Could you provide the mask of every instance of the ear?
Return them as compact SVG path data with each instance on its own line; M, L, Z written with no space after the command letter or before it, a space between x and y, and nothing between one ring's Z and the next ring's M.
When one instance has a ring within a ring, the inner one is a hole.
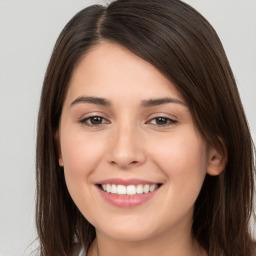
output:
M59 166L62 167L63 167L63 161L62 154L61 150L60 141L59 131L56 131L54 138L55 136L56 147L57 145L58 156Z
M212 176L216 176L222 173L226 166L228 157L227 154L227 150L225 145L221 139L220 138L221 148L222 149L218 149L210 146L209 151L208 158L207 173Z

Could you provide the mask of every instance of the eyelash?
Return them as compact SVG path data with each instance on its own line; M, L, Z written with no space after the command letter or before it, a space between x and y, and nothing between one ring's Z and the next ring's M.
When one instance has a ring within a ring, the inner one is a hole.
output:
M84 119L80 120L80 123L89 127L99 127L110 123L110 121L109 121L104 118L100 116L94 115L96 116L91 116ZM155 117L146 122L146 124L150 124L155 125L159 127L164 127L174 125L179 121L173 119L161 116L157 116L159 117ZM100 123L91 123L94 121L100 121ZM156 122L165 122L161 124L160 124ZM154 123L151 122L154 121Z
M107 124L111 123L104 118L100 116L95 115L97 116L91 116L81 120L80 123L81 123L89 127L97 127ZM99 120L104 120L107 122L98 124L93 124L92 122L93 118L95 122L96 118L101 119Z
M152 121L155 120L155 124L152 125L156 125L159 127L163 127L173 125L177 123L177 120L176 120L169 118L161 116L157 116L159 117L155 117L148 121L147 123L151 123L152 124ZM157 121L164 122L166 123L164 124L158 124Z

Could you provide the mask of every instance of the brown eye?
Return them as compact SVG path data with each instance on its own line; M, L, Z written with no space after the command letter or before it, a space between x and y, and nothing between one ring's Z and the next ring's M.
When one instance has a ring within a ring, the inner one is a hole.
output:
M100 116L93 116L86 118L80 121L80 123L81 123L88 126L98 126L109 123L107 120Z
M169 118L163 117L157 117L152 119L148 122L151 124L153 124L159 126L166 126L171 125L177 123L177 121Z
M168 119L163 117L160 117L156 118L156 124L159 125L166 125L168 123Z
M89 118L91 124L96 125L98 125L102 123L103 119L103 118L98 116L94 116L94 117Z

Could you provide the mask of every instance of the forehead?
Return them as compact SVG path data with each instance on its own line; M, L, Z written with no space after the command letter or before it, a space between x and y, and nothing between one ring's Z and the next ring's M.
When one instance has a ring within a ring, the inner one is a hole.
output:
M92 48L82 58L73 71L69 86L68 95L73 97L78 94L87 94L89 97L95 95L104 97L119 96L117 97L129 96L136 98L138 95L153 98L157 97L174 96L177 98L182 99L175 87L158 69L148 62L139 57L124 47L117 44L106 42L101 42Z

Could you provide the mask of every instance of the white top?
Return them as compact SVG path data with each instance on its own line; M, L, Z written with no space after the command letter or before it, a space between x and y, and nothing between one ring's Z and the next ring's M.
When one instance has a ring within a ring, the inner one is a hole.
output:
M82 248L78 255L79 256L86 256L86 252L85 252L84 248Z

